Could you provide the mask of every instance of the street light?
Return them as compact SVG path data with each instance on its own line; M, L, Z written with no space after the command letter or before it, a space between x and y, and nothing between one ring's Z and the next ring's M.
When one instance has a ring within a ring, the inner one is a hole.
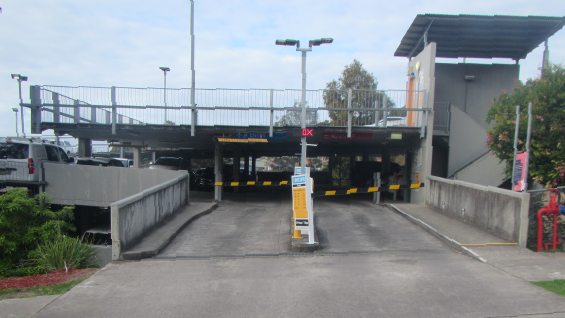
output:
M165 108L164 113L165 125L167 122L167 113L166 92L166 75L169 70L170 72L170 68L168 67L159 67L164 73L164 102Z
M19 137L18 128L18 115L17 117L18 109L16 108L12 108L12 109L15 113L15 119L16 127L16 131L17 137Z
M306 52L312 51L312 46L318 46L322 44L329 44L333 42L333 38L320 38L322 39L309 40L309 48L300 48L300 41L292 39L280 39L276 40L275 44L278 45L288 46L292 46L296 45L296 51L302 52L302 89L301 106L302 110L301 119L301 128L304 129L306 128L306 108L305 104L306 86ZM306 170L306 148L307 150L306 136L302 136L301 139L302 148L301 155L301 173L305 174Z
M17 79L19 86L19 95L21 111L21 115L22 133L23 137L25 137L24 120L24 116L23 103L21 91L21 82L23 81L27 81L28 79L28 77L27 76L23 76L19 74L11 74L12 79Z

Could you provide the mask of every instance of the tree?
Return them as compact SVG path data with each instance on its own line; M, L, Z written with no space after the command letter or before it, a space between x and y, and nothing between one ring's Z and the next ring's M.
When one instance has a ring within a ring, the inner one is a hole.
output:
M340 78L327 83L323 96L325 106L329 108L348 108L348 90L353 89L358 90L353 93L351 100L351 108L366 108L373 109L377 107L382 107L384 103L385 93L376 91L378 83L373 74L364 69L362 63L355 59L350 65L346 65ZM375 123L375 111L369 111L357 110L353 111L352 122L353 125L369 125ZM346 126L348 119L348 111L330 110L329 115L332 126ZM394 102L387 97L387 107L394 107Z
M277 121L274 124L274 126L301 126L302 110L286 110L284 115L277 117ZM316 125L318 120L318 114L316 109L308 107L308 103L306 101L306 125ZM293 108L301 108L301 104L300 101L294 101Z
M529 79L525 85L518 81L515 89L512 95L502 91L498 99L494 99L492 108L488 112L486 120L487 123L495 122L493 128L488 131L486 146L502 161L507 161L506 172L509 176L512 170L513 154L513 143L516 117L515 108L519 104L521 114L518 147L518 152L525 151L527 134L528 110L528 103L533 101L532 118L532 130L530 152L529 174L535 182L544 184L548 187L560 186L565 185L565 141L563 137L565 128L565 70L561 64L556 65L550 64L547 68L543 69L541 78Z

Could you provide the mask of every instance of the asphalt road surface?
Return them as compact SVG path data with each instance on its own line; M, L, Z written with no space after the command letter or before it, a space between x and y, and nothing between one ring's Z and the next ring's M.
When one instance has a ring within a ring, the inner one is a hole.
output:
M323 248L315 254L288 254L290 202L288 197L275 194L244 194L220 204L219 208L190 225L155 259L138 262L119 262L111 264L66 294L54 300L34 317L324 317L565 317L565 299L487 264L455 252L429 234L386 208L373 205L362 197L321 198L316 200L315 207L318 236Z

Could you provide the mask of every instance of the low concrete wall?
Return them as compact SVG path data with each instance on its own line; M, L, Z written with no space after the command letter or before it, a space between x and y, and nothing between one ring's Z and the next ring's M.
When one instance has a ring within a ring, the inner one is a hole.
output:
M108 206L112 203L131 196L180 176L187 175L187 171L176 171L144 169L79 165L68 165L45 163L44 167L46 184L44 192L53 197L52 203L65 205Z
M120 260L121 252L126 250L135 244L146 234L162 222L178 211L180 207L188 204L189 194L189 175L185 174L175 179L143 191L137 194L111 204L111 226L112 248L112 260Z
M526 246L528 222L528 214L530 198L530 194L511 191L489 186L484 186L466 182L429 176L426 186L428 194L426 204L442 213L490 232L510 242L517 242L522 248Z

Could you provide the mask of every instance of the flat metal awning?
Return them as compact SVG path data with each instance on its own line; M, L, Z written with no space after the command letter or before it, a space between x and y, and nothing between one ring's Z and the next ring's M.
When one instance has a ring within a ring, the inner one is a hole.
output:
M515 60L524 59L531 52L565 25L565 16L559 17L531 16L516 16L496 15L492 16L474 15L464 15L418 14L408 29L394 55L396 56L412 57L418 55L424 48L425 34L428 43L434 41L437 45L436 57L453 58L465 57L470 58L510 58Z

